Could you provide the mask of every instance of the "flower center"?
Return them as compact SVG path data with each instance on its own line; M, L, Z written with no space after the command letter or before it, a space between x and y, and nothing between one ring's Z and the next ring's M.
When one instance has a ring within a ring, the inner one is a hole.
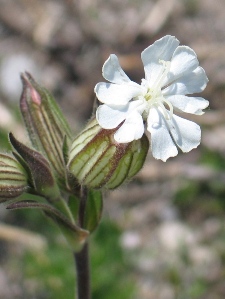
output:
M166 77L169 72L170 68L170 61L159 60L159 63L162 64L162 68L155 81L154 86L150 87L148 82L144 79L143 78L142 84L146 89L146 94L145 92L144 98L146 102L146 106L144 111L142 115L145 120L147 119L149 112L153 105L154 106L161 108L163 114L166 119L171 119L173 114L173 107L171 103L167 100L164 97L162 93L163 84Z

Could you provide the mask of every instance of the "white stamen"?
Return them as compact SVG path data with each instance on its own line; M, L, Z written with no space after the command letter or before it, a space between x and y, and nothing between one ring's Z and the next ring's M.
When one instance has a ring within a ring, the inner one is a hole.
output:
M159 63L163 64L163 67L155 82L154 87L149 89L147 93L145 95L145 99L148 104L145 110L144 116L145 115L147 115L151 107L155 105L155 106L159 106L163 111L164 116L167 120L172 118L173 114L173 107L171 103L163 97L162 92L163 82L167 75L170 69L170 66L171 62L169 61L159 60ZM166 104L169 108L169 112L166 108L164 104Z
M164 98L163 97L163 102L164 102L168 105L169 109L169 113L168 111L163 104L164 107L167 111L169 115L169 118L167 119L172 119L173 113L173 107L171 103L167 100Z
M158 89L160 88L161 90L163 81L164 80L168 73L170 68L171 62L169 61L159 60L159 64L160 62L163 66L162 70L158 76L155 82L155 83L154 89Z

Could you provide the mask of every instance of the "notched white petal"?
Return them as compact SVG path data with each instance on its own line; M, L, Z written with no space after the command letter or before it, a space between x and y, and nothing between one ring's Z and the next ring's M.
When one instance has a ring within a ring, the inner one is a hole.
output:
M201 138L201 131L199 125L193 122L179 117L174 114L171 120L166 120L163 115L160 109L153 108L150 112L148 119L148 130L151 134L152 152L153 155L156 159L160 159L165 162L169 157L173 157L177 155L178 151L176 145L184 152L188 152L195 148L199 145Z
M145 106L143 102L143 100L137 100L135 101L129 102L128 104L120 107L116 106L109 106L105 104L99 106L96 112L96 118L100 126L105 129L111 129L115 128L123 121L127 118L130 119L133 117L137 117L142 119L141 115L144 110ZM137 112L138 116L135 116Z
M160 159L165 162L168 158L176 156L178 152L177 148L169 132L169 129L166 121L160 109L154 108L152 108L149 114L148 121L147 119L148 125L147 129L151 134L151 146L152 154L155 159Z
M181 77L176 80L162 91L164 96L179 95L184 95L196 93L200 92L204 90L208 82L208 79L203 68L198 66L195 70Z
M107 80L113 83L119 84L123 84L129 82L130 82L130 80L121 67L117 56L115 54L111 54L104 64L102 70L103 77Z
M189 113L197 115L201 115L204 113L203 109L207 108L210 102L201 97L191 97L180 95L175 95L173 96L166 97L166 101L167 99L173 106L173 107L179 111L186 112L184 113Z
M193 122L174 115L172 119L173 120L168 121L169 129L170 127L170 132L174 139L176 143L183 152L188 152L195 148L200 144L201 136L201 131L200 126Z
M135 111L128 116L125 121L122 125L116 132L114 135L115 140L119 143L126 143L130 142L134 140L137 140L141 138L144 132L144 126L142 116L137 112Z
M166 85L182 76L186 75L188 73L193 71L197 68L199 64L196 53L190 48L186 46L178 46L174 52L171 61L170 69L167 80L165 82Z
M178 46L179 45L179 41L173 36L168 35L158 40L153 44L144 50L141 54L142 61L144 66L145 74L145 78L152 84L150 85L154 84L153 80L157 79L158 76L161 71L163 66L160 62L162 60L167 61L171 60L171 58L175 50Z
M94 90L96 94L96 95L100 102L110 105L114 105L121 106L126 105L132 98L142 94L142 89L140 85L136 84L132 84L132 82L128 84L124 84L122 85L103 82L101 82L96 85Z
M127 112L125 108L127 107L124 107L123 111L117 110L119 109L114 109L104 104L99 106L96 112L96 118L100 126L105 129L112 129L117 127L126 117Z

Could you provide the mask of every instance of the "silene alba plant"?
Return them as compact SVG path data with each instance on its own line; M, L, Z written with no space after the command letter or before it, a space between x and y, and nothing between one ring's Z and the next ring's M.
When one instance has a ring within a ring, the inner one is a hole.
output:
M0 153L0 202L6 202L8 209L40 209L56 223L65 237L75 257L77 285L76 299L91 299L88 251L88 242L90 234L98 227L101 218L103 202L102 195L102 189L115 189L125 182L130 180L143 166L149 149L149 141L145 133L145 127L150 134L150 151L154 158L164 161L178 154L178 148L184 152L188 152L199 145L201 137L200 127L195 123L182 118L176 115L175 111L201 115L209 103L201 97L189 96L204 90L208 81L205 71L200 66L195 52L187 46L179 46L179 42L175 37L167 35L145 49L141 54L145 75L140 84L131 81L122 69L115 54L110 55L103 66L103 77L109 82L100 82L95 87L95 92L100 104L94 115L80 134L74 138L69 126L51 94L34 80L30 74L26 73L21 75L23 87L20 103L20 108L27 130L32 145L28 146L22 143L10 132L9 139L12 146L11 154ZM19 197L24 193L39 195L37 200L23 200Z

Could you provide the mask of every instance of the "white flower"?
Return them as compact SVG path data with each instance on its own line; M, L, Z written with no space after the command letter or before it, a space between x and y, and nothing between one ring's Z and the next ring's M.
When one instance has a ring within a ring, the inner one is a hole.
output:
M112 54L103 65L103 77L111 83L102 82L95 85L95 90L97 97L103 104L98 107L96 114L97 121L102 128L109 129L118 128L114 135L116 142L121 143L126 143L141 138L144 132L144 124L147 123L147 129L151 134L151 145L152 153L155 158L165 161L170 157L176 156L178 152L177 146L184 152L188 152L199 145L201 137L200 127L195 123L174 115L174 111L184 112L199 115L203 114L202 110L208 106L208 101L200 97L190 97L186 95L200 92L204 90L208 81L205 71L200 67L195 52L190 48L186 46L179 46L179 42L174 36L165 36L144 50L141 55L145 73L145 79L142 79L141 85L131 81L122 69L116 55Z

